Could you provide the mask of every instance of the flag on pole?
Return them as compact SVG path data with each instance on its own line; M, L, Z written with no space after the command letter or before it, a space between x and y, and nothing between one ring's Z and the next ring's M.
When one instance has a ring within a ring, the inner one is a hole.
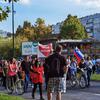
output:
M74 51L74 54L78 62L78 64L83 57L84 59L84 56L82 52L76 47Z

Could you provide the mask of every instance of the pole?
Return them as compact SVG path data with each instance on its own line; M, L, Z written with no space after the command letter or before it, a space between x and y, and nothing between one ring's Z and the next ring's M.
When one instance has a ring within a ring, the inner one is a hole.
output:
M12 55L14 58L14 0L12 0L12 38L13 44L12 42L13 46L13 55Z
M94 56L96 56L96 45L95 41L96 43L95 39L95 35L94 31L95 33L94 28L94 24L95 26L94 22L94 18L93 21L93 42L94 52Z

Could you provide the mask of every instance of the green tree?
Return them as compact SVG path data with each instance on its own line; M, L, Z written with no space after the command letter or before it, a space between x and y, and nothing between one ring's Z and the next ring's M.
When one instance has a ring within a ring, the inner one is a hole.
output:
M45 28L45 23L44 19L40 18L37 18L36 22L35 23L35 33L37 33L39 35L44 34Z
M10 11L10 7L5 5L6 6L0 5L0 21L2 21L6 19L7 18ZM7 2L11 3L12 1L12 0L2 0L3 2ZM13 0L15 2L19 1L17 0Z
M64 21L62 27L61 25L61 29L60 36L65 39L82 39L87 38L87 33L85 32L85 28L84 27L80 21L77 17L78 16L74 16L68 15L68 16Z
M41 18L37 18L36 22L35 23L35 27L34 25L35 29L35 39L45 38L44 37L46 38L47 36L48 38L48 36L51 32L51 26L49 24L48 27L45 23L45 20Z
M16 36L23 36L29 39L29 40L33 40L34 34L34 26L32 26L30 22L26 21L24 21L23 26L21 26L19 25L16 31Z

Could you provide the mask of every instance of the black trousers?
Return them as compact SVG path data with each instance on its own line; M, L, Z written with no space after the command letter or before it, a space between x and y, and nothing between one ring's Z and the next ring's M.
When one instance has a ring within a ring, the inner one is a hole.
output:
M87 70L87 82L88 82L87 84L89 87L90 83L90 79L92 70Z
M38 84L39 88L40 98L42 98L42 83L34 83L34 87L32 91L32 95L34 98L35 91L36 93L37 86Z

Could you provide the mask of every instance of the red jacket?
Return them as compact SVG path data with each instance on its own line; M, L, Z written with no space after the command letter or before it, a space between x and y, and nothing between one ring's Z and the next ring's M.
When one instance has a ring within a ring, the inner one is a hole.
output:
M32 68L33 72L31 72L31 75L30 75L33 83L43 83L43 75L44 71L43 66L38 67L34 66Z
M9 67L8 72L8 76L13 76L17 74L16 69L17 71L17 66L14 64L10 64Z

